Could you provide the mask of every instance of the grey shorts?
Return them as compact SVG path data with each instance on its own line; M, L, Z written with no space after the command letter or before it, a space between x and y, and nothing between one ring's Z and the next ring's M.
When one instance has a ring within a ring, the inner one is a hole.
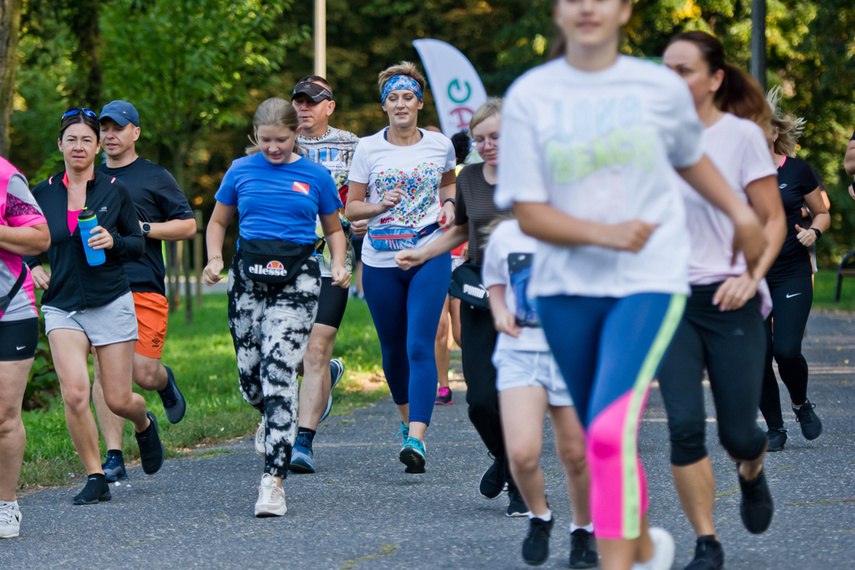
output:
M495 351L492 361L497 371L497 390L501 391L518 387L543 387L547 392L549 406L572 406L573 402L566 384L551 353L547 352L508 350Z
M45 320L45 329L47 334L56 329L69 329L84 332L93 346L101 346L138 339L137 321L134 306L134 301L131 291L121 296L104 306L69 312L47 305L41 307Z

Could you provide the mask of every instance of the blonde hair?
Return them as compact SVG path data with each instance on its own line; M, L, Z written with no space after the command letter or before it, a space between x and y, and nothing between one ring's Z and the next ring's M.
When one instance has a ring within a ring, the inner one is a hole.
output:
M261 103L254 114L253 121L254 133L248 137L252 145L246 148L246 154L248 155L260 152L260 146L256 138L255 132L259 126L279 126L284 127L296 132L299 125L299 119L293 106L287 101L281 98L269 98ZM297 153L301 152L299 147L295 142L293 152Z
M501 114L502 98L491 97L476 110L471 119L469 125L470 135L476 126L493 116Z
M426 87L426 78L418 70L414 63L407 61L402 61L389 67L379 73L378 78L378 85L382 96L384 84L396 75L402 75L410 77L418 83L423 93Z
M804 131L805 119L801 117L794 117L791 115L784 115L780 109L779 104L783 94L780 86L777 86L767 92L766 99L772 111L771 124L772 128L778 130L778 136L773 145L773 149L776 154L793 157L795 156L798 139Z

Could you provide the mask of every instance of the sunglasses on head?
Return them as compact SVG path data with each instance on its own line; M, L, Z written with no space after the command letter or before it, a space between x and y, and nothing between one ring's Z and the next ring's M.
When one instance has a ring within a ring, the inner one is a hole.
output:
M74 108L67 111L61 116L61 120L82 113L87 116L93 118L97 120L98 118L96 113L90 109L86 108Z

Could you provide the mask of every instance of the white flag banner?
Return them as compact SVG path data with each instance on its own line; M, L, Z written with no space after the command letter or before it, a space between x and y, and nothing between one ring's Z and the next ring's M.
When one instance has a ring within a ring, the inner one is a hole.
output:
M476 71L470 62L459 50L445 42L433 39L422 39L412 41L424 65L438 112L442 132L449 137L467 127L473 114L487 99L486 92Z

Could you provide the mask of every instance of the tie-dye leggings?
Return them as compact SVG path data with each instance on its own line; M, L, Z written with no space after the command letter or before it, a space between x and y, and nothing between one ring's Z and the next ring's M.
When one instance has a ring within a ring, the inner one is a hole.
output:
M303 358L317 311L317 301L320 289L320 273L317 261L312 257L302 267L302 273L291 284L279 285L259 283L249 278L243 270L238 251L230 265L228 280L228 308L229 326L236 352L240 389L244 399L261 413L266 422L265 473L285 478L289 468L292 446L296 437L297 421L298 368Z
M677 327L685 306L685 296L651 293L631 295L623 298L603 298L572 296L542 297L538 299L538 310L549 344L567 384L587 436L587 458L591 473L591 510L598 537L605 539L633 539L639 537L641 520L647 509L646 479L638 454L637 438L642 414L649 388Z

